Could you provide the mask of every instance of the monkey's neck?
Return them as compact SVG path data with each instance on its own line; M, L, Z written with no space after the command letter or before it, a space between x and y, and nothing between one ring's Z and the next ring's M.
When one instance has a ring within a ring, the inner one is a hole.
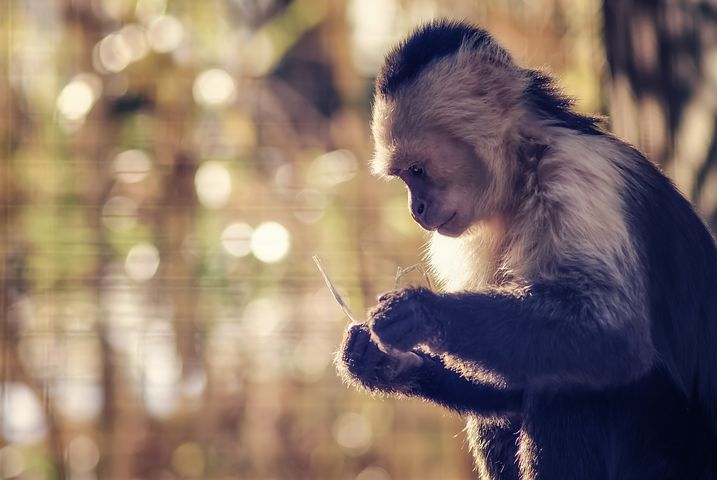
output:
M451 292L460 291L475 291L491 287L498 287L501 281L498 269L507 229L507 221L505 215L496 215L475 224L468 231L459 237L453 238L434 233L431 238L428 250L428 257L433 273L445 291Z

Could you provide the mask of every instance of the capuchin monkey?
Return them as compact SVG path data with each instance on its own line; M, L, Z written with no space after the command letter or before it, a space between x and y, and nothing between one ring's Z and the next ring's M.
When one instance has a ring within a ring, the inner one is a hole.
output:
M337 357L338 371L349 384L374 392L424 398L465 415L467 435L480 479L602 479L717 479L717 255L714 240L691 206L663 174L634 148L601 130L596 119L578 114L545 74L518 66L486 31L465 23L438 21L421 27L389 53L376 81L372 125L376 153L370 167L378 176L401 179L408 187L410 215L431 235L428 257L443 293L413 287L385 293L364 324L349 327ZM397 352L414 352L422 361L403 366Z

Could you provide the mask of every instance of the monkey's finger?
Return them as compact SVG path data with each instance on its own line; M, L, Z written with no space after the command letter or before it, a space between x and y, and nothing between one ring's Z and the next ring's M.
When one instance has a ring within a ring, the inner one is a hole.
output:
M347 339L344 348L347 351L352 349L354 344L361 336L365 336L365 332L366 328L364 325L352 325L348 330L347 335Z
M360 358L353 367L355 375L370 382L373 381L380 376L379 366L386 357L386 354L380 351L376 345L372 342L368 341L365 346L364 350L361 354Z
M399 371L400 363L398 359L392 356L384 355L376 365L376 371L377 375L388 381L395 379Z
M394 293L394 291L389 291L382 294L380 294L377 298L377 302L381 303L389 299Z
M378 325L372 331L372 337L383 345L387 345L396 349L403 351L409 350L424 340L424 336L423 331L415 321L411 320L397 321Z
M369 329L378 324L386 324L396 322L402 322L408 319L411 319L414 313L413 306L408 302L402 302L394 301L393 297L389 297L390 300L381 304L369 312L369 319L368 323Z
M346 347L346 351L352 354L352 356L359 355L363 353L366 350L367 346L370 342L370 335L367 329L361 328L353 329L356 327L352 327L352 332Z
M376 312L376 313L371 319L368 326L371 331L380 331L405 325L414 321L413 311L409 306L401 304L392 306L390 309L384 309Z
M348 336L344 348L343 346L342 360L349 368L351 371L353 366L359 364L370 340L369 332L365 328L361 328L358 326L354 326L349 329Z

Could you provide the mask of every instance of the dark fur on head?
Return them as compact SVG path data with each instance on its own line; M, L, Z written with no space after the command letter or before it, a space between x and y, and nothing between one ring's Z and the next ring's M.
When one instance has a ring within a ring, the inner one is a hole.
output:
M485 31L467 23L443 20L439 20L425 25L416 31L388 54L376 81L376 90L386 96L391 96L403 85L409 82L416 77L434 61L455 53L460 47L476 48L484 42L491 41L489 34Z
M436 20L419 28L397 46L388 54L375 82L376 94L386 97L394 97L399 89L409 84L424 72L430 69L432 64L441 59L457 53L459 49L478 50L489 45L485 52L500 52L503 59L511 57L497 44L487 31L465 22L442 20ZM579 114L573 110L573 100L561 91L550 76L537 70L516 67L527 79L524 91L524 101L539 114L556 125L574 129L587 134L599 134L600 118Z

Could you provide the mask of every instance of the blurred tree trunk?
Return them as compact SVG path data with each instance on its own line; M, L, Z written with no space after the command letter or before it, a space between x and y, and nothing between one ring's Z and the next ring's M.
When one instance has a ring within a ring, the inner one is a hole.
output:
M604 37L611 84L609 103L613 131L619 136L638 146L670 175L682 192L692 199L713 228L717 226L717 143L715 139L715 123L717 113L717 2L680 0L604 0Z

